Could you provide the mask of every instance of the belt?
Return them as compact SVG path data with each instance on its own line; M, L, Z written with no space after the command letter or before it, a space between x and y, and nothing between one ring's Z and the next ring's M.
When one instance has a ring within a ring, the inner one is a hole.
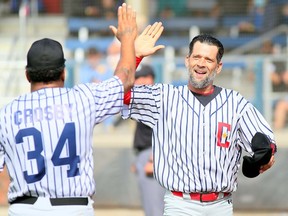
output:
M80 197L70 197L68 198L49 198L50 201L52 206L70 205L87 205L88 203L88 198ZM37 201L38 197L27 196L23 196L17 198L9 204L33 204Z
M192 200L196 200L202 202L212 202L228 196L232 193L226 192L212 192L210 193L189 193L187 194L189 198ZM182 195L187 193L185 193L176 191L171 191L173 195L178 196L183 198L184 196Z

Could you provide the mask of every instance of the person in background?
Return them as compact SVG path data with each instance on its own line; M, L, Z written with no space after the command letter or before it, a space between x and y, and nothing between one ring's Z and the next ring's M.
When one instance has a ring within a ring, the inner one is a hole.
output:
M274 116L274 129L276 130L280 130L285 128L287 124L288 106L288 97L281 99L277 101L275 105Z
M29 0L10 0L10 9L11 13L19 13L19 10L22 4L27 4L27 5L29 9L30 10L32 6L31 4L34 3L33 1ZM45 12L45 5L43 1L44 0L37 0L37 8L38 12Z
M267 70L269 74L271 82L271 91L274 93L286 93L288 90L288 71L287 66L285 61L281 60L271 60L266 63L265 70ZM284 129L287 123L288 107L288 100L287 96L283 95L285 96L278 98L277 99L273 101L274 114L273 115L273 126L275 130L279 130ZM277 46L275 46L271 40L266 40L263 44L260 50L261 55L262 54L269 54L267 55L281 54L281 50L278 50Z
M85 16L89 16L103 18L108 19L106 20L112 19L116 19L117 17L117 10L118 6L122 4L125 1L121 0L84 0L83 3L85 8L84 11Z
M119 58L115 61L115 66L113 69L107 61L105 56L98 50L94 47L92 47L88 49L86 59L82 64L79 71L79 79L80 83L92 83L90 82L98 83L108 79L112 77L113 75L113 71L115 70L117 62L118 62ZM114 115L113 115L103 121L104 130L107 131L113 130L114 127L113 124L115 117ZM120 41L119 43L119 56L120 54Z
M157 3L157 16L163 18L167 18L167 19L175 17L180 17L187 16L187 0L180 0L174 1L176 0L158 0Z
M246 33L264 33L272 30L282 24L287 24L288 7L287 0L249 0L247 10L247 14L248 20L240 22L238 28L239 26L239 32Z
M134 136L133 147L135 151L136 158L133 171L136 173L140 192L142 205L145 215L146 216L158 216L163 215L164 207L164 195L165 191L153 177L153 168L152 145L152 129L146 125L137 121ZM150 85L154 84L155 76L154 70L151 66L147 64L143 64L138 67L135 74L135 85Z
M93 47L92 47L88 49L86 58L87 60L82 65L79 72L80 74L80 83L97 82L95 83L100 82L109 78L113 76L113 71L111 67L107 63L104 56L103 55L100 51Z
M270 73L272 85L272 91L274 92L278 92L287 93L288 89L288 72L286 64L284 61L274 61L272 64L272 72ZM279 130L284 129L287 123L288 107L288 98L287 96L283 96L275 101L274 108L274 128L275 130Z
M120 57L120 44L119 39L118 41L115 37L109 45L106 52L107 56L106 55L106 60L110 68L114 69L117 65L117 63Z

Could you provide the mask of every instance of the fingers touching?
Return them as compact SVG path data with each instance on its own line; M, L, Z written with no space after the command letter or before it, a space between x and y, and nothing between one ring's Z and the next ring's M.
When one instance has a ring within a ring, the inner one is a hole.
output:
M148 29L147 34L152 36L153 37L157 37L158 35L158 39L162 33L164 29L164 27L163 27L161 22L155 22L152 26L150 25L151 26L147 29L147 31Z
M157 41L160 37L164 29L164 28L161 22L156 22L151 25L146 26L142 33L136 38L135 43L135 49L137 57L143 57L148 56L153 54L160 49L164 48L163 44L155 46ZM132 8L132 7L124 3L118 9L118 29L114 26L109 26L114 35L116 36L119 41L124 40L125 35L136 37L138 32L137 31L136 16L136 12Z
M122 37L128 34L132 35L136 37L137 35L136 13L132 8L131 6L126 4L127 3L123 3L122 6L119 6L118 11L118 28L115 28L117 27L111 25L109 27L113 33L117 38L117 39L121 41Z
M161 22L156 22L152 25L148 25L143 31L136 39L135 42L135 46L136 56L139 57L143 57L148 56L155 53L158 50L164 48L164 46L163 45L159 45L155 46L155 45L157 41L161 35L164 29L164 28Z

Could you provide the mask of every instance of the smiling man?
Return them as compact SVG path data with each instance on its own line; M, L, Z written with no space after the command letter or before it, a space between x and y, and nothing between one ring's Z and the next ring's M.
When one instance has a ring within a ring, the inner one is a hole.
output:
M165 84L144 85L140 86L135 85L126 95L125 105L122 111L123 118L131 118L143 123L153 129L152 142L154 170L154 177L166 190L164 216L200 215L229 216L233 215L232 194L237 188L237 174L239 170L242 151L243 149L251 155L245 162L245 170L243 174L250 178L255 177L270 168L274 163L275 142L273 133L270 126L256 108L238 92L218 86L213 84L215 78L221 71L223 64L221 60L224 53L224 47L219 40L209 35L198 35L190 42L188 54L185 59L185 64L189 74L189 80L188 85L176 86ZM262 160L261 149L265 150L265 160ZM249 165L254 163L258 164L254 167Z

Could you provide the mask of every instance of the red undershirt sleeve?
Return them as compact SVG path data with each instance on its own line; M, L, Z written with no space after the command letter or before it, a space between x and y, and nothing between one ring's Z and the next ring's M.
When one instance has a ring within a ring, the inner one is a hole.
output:
M144 58L142 57L136 57L136 70L142 60Z
M124 98L124 103L125 105L129 105L130 104L131 96L131 90L129 90L129 91L125 93Z
M130 104L131 96L131 90L129 91L126 93L125 92L124 99L124 104L129 105ZM136 70L142 60L144 58L142 57L136 57Z

